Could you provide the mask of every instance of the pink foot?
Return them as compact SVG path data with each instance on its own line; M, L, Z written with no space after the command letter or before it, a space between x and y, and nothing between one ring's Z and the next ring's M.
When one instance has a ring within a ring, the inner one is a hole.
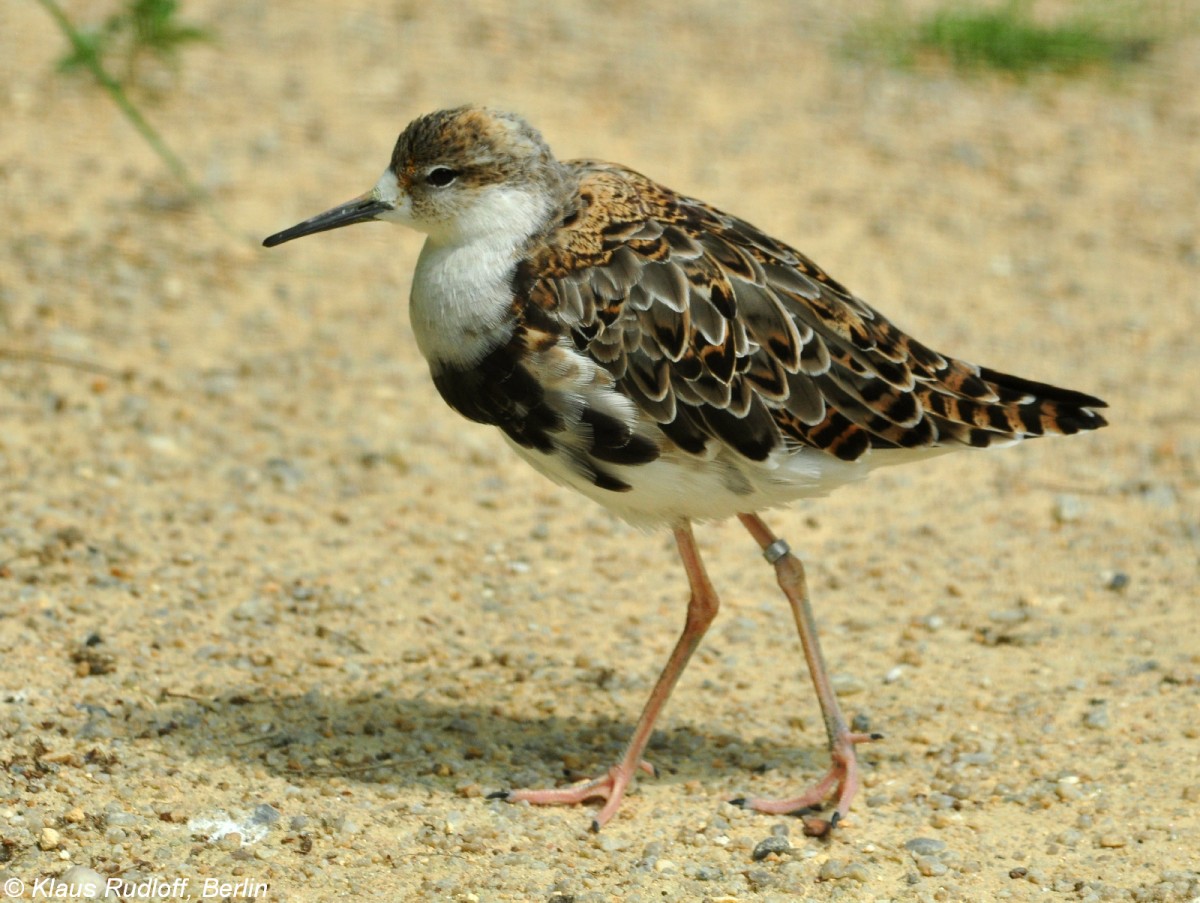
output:
M821 779L799 796L783 800L755 799L735 799L730 802L741 807L769 814L789 814L817 806L836 792L836 804L834 812L828 820L812 816L803 818L805 835L819 837L828 834L848 814L851 803L860 786L855 744L882 739L882 734L845 733L836 740L831 750L831 766Z
M487 799L503 799L510 802L527 802L533 805L576 805L590 799L599 798L606 800L605 804L593 820L591 827L594 832L600 830L616 813L636 770L641 770L652 776L656 774L654 767L643 759L635 768L628 768L623 765L612 766L606 774L586 782L568 787L551 789L521 789L496 792L488 795Z

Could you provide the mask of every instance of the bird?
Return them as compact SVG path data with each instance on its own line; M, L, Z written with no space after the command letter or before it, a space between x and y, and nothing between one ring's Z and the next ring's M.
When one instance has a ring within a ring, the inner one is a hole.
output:
M820 645L802 562L760 514L864 478L875 468L962 450L1012 445L1028 438L1093 430L1106 425L1100 398L987 368L934 351L896 326L805 255L745 221L618 164L589 159L558 161L540 132L519 115L474 104L420 115L402 130L383 175L367 193L264 239L265 247L371 220L397 223L426 234L411 282L410 325L442 399L467 419L497 427L516 454L552 480L582 494L638 528L672 530L690 592L684 626L617 763L594 778L566 787L498 790L491 798L542 805L603 801L590 826L597 831L614 816L637 772L656 773L642 756L661 710L717 613L720 604L697 545L692 525L737 517L762 552L792 612L827 734L830 768L810 787L787 799L745 798L729 801L756 812L800 815L806 835L823 836L846 819L861 782L856 746L883 736L851 729L838 703Z

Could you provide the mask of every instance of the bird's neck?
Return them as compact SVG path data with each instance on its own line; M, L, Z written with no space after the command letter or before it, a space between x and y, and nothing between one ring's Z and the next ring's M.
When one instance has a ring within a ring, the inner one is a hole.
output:
M410 310L411 323L419 348L435 372L441 367L470 365L483 357L510 334L511 274L515 265L513 245L497 241L479 240L461 244L438 244L430 237L423 246L414 274Z
M511 336L515 321L512 284L515 268L536 236L545 231L558 206L553 192L527 187L494 186L453 223L430 232L417 263L413 285L410 314L417 343L435 374L442 369L471 367Z

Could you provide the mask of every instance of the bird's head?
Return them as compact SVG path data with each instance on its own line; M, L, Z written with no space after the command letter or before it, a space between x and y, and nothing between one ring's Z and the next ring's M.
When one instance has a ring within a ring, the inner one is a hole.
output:
M555 209L564 187L564 174L539 132L517 115L476 107L467 106L427 114L411 122L398 137L390 163L374 187L363 195L265 239L264 245L271 247L300 237L357 223L376 220L400 223L428 234L435 243L464 243L498 233L531 235Z

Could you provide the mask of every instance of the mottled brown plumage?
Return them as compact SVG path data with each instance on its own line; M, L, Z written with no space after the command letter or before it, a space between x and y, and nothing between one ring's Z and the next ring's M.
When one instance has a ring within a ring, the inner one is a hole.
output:
M1094 409L1104 405L1094 397L1016 378L938 354L904 333L801 253L769 237L746 222L696 200L675 193L633 171L611 164L577 160L564 165L578 186L576 201L548 234L537 237L517 269L516 292L568 332L576 347L602 364L617 381L618 388L692 454L714 439L757 461L796 444L819 449L853 462L874 448L921 448L952 443L983 447L1051 433L1071 433L1105 424Z
M799 561L756 514L764 508L827 492L884 464L900 463L955 448L986 447L1054 433L1068 434L1105 425L1097 398L993 371L940 354L905 334L805 256L738 219L618 165L588 161L558 163L537 131L513 114L466 107L421 116L400 134L388 168L372 192L267 239L267 245L357 222L384 218L428 233L414 276L409 319L438 391L464 417L499 428L519 455L540 471L640 526L670 526L692 590L685 625L618 765L591 781L569 788L505 791L497 796L539 804L567 804L597 797L607 800L592 825L597 829L613 816L637 770L658 714L720 605L700 558L690 521L737 516L763 551L790 605L824 718L833 763L809 790L789 799L734 801L765 813L795 812L836 799L831 818L808 818L805 830L823 834L846 815L859 784L855 745L879 737L850 731L829 681Z

